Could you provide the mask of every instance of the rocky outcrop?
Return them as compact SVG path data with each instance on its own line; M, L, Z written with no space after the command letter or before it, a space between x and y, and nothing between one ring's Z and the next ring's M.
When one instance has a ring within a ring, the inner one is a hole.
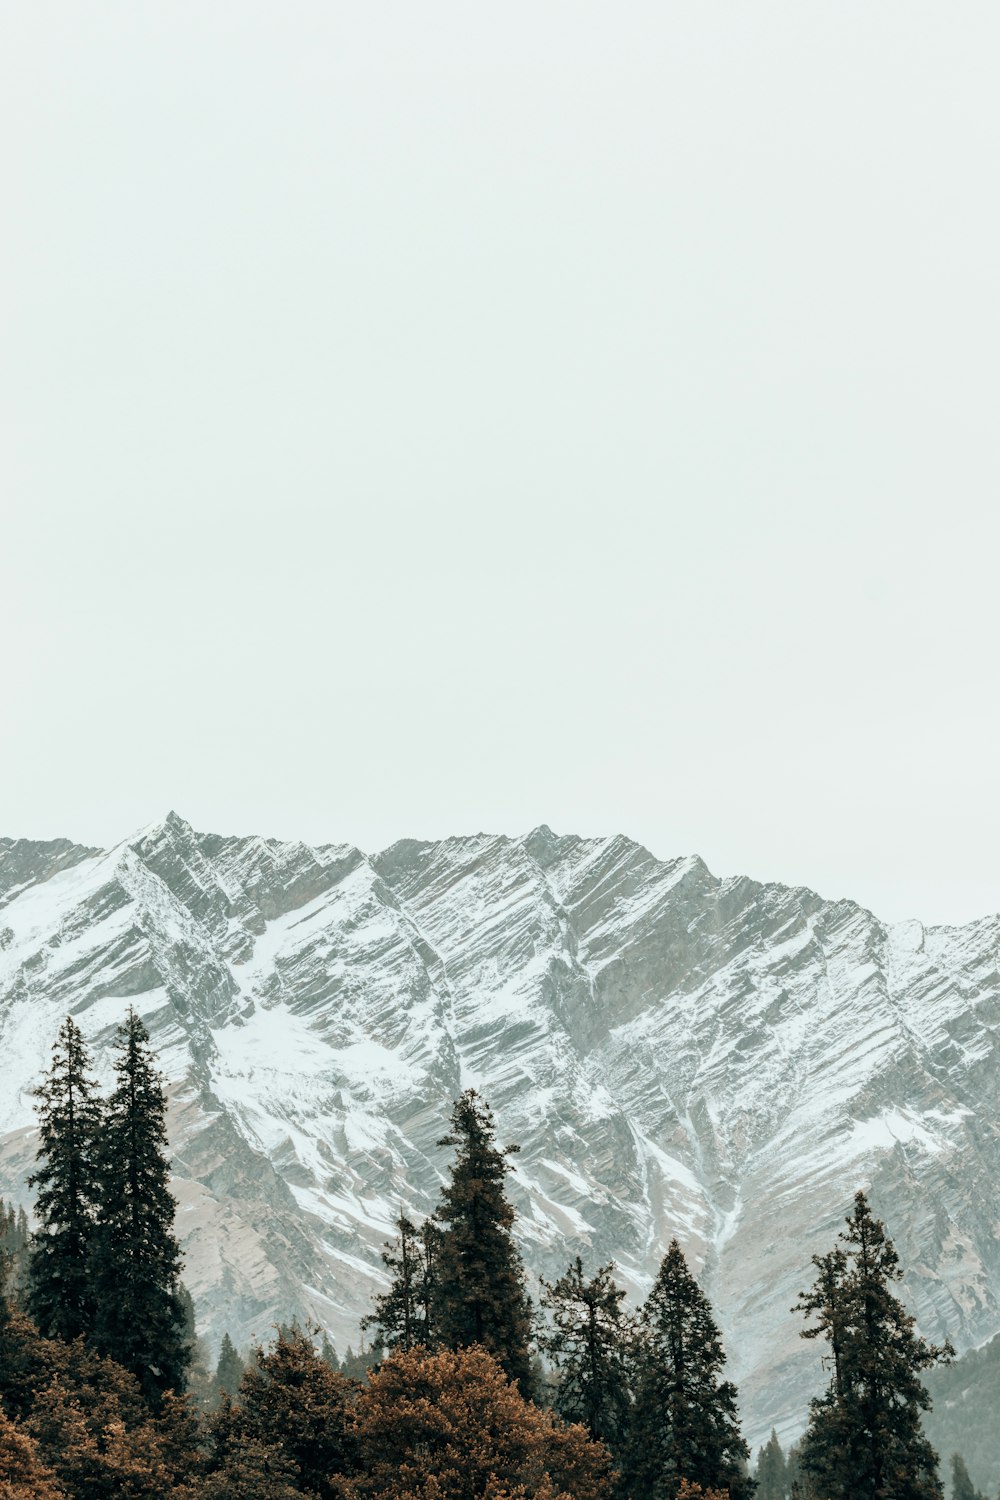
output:
M316 1317L344 1347L380 1278L379 1249L402 1205L418 1216L432 1208L448 1152L438 1145L454 1094L472 1084L491 1100L505 1138L522 1143L515 1186L525 1258L534 1272L555 1273L577 1252L592 1264L614 1257L635 1294L646 1288L670 1237L677 1233L698 1267L722 1321L751 1436L794 1430L819 1373L816 1346L802 1344L790 1306L810 1277L810 1255L828 1247L858 1185L869 1186L908 1267L907 1292L925 1333L971 1348L1000 1331L1000 1232L997 1035L1000 1024L999 919L948 929L884 923L856 904L746 879L717 880L696 857L661 862L631 840L559 837L543 826L520 840L482 835L428 843L405 841L371 858L353 848L199 834L175 814L110 851L0 840L0 1193L22 1199L33 1152L31 1094L62 1016L73 1013L109 1076L112 1030L129 1003L146 1018L172 1091L171 1136L188 1282L209 1335L266 1336L274 1319Z

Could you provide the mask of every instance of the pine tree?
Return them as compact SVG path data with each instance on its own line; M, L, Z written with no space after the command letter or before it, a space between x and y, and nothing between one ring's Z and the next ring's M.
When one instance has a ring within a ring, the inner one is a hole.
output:
M754 1476L756 1485L755 1500L785 1500L788 1488L787 1467L786 1460L775 1430L772 1428L768 1443L760 1449Z
M526 1396L529 1392L531 1377L530 1355L531 1313L521 1258L511 1234L515 1213L505 1193L505 1176L513 1169L508 1158L520 1148L511 1145L501 1150L495 1144L495 1128L488 1108L475 1090L468 1090L456 1101L452 1114L452 1132L439 1143L459 1148L435 1216L441 1225L434 1275L436 1291L433 1301L434 1338L450 1349L477 1344L489 1350Z
M391 1277L389 1289L375 1298L375 1310L362 1319L362 1328L378 1327L387 1349L399 1347L409 1352L419 1340L417 1334L418 1314L417 1297L419 1242L417 1229L401 1210L397 1221L398 1239L392 1244L387 1244L382 1252L381 1259Z
M550 1312L553 1324L539 1338L541 1348L552 1360L560 1376L553 1406L567 1420L584 1424L592 1437L604 1442L614 1454L620 1451L627 1435L631 1402L629 1353L635 1329L623 1306L625 1294L613 1281L614 1263L602 1266L589 1281L585 1278L581 1259L577 1257L564 1276L552 1284L543 1282L542 1306Z
M801 1462L801 1443L791 1444L785 1459L786 1475L786 1490L790 1500L801 1500L805 1492L807 1477L802 1469Z
M6 1295L13 1307L25 1307L27 1299L29 1247L30 1235L26 1214L23 1208L15 1209L12 1203L7 1208L0 1197L0 1267L4 1268Z
M188 1344L184 1304L179 1289L180 1255L172 1227L176 1205L168 1187L164 1086L154 1066L147 1030L132 1009L118 1032L117 1086L109 1099L97 1147L99 1198L92 1259L95 1316L93 1337L95 1346L134 1374L154 1408L165 1390L183 1391Z
M235 1397L245 1370L245 1366L229 1336L227 1331L223 1337L216 1369L212 1384L213 1405L218 1405L224 1393Z
M931 1404L919 1372L953 1356L951 1345L933 1346L916 1334L914 1322L890 1288L903 1277L896 1253L881 1221L875 1218L864 1194L858 1193L839 1246L830 1255L813 1258L819 1275L812 1289L800 1297L797 1310L817 1316L816 1325L803 1331L806 1338L826 1337L831 1347L831 1377L827 1392L811 1401L809 1423L801 1448L801 1465L819 1491L831 1500L941 1500L936 1454L921 1430L921 1415Z
M985 1500L984 1496L977 1490L973 1484L963 1457L958 1453L954 1453L951 1460L951 1500Z
M298 1471L294 1463L278 1445L265 1443L253 1438L247 1438L227 1455L216 1472L207 1478L198 1492L200 1500L246 1500L297 1500L303 1493L297 1481Z
M624 1467L632 1500L676 1500L682 1479L707 1489L727 1489L733 1500L742 1500L753 1491L745 1469L749 1451L738 1429L736 1386L720 1379L725 1357L719 1331L712 1317L710 1305L689 1270L677 1241L671 1242L643 1311L637 1350L638 1373L631 1431Z
M300 1332L281 1332L268 1352L258 1347L244 1374L235 1400L225 1397L211 1427L217 1466L231 1469L250 1442L291 1462L297 1487L324 1500L332 1500L337 1492L335 1476L352 1473L358 1444L351 1419L350 1404L354 1389L352 1382L329 1368L315 1351L309 1338Z
M349 1344L338 1371L348 1379L363 1384L367 1383L373 1369L377 1369L381 1363L385 1353L380 1334L368 1349L365 1348L363 1340L359 1351L355 1353Z
M381 1258L391 1277L389 1290L375 1298L375 1310L362 1320L362 1329L377 1328L382 1344L389 1349L401 1348L408 1351L418 1344L429 1347L433 1344L433 1308L435 1281L436 1242L440 1232L431 1221L426 1221L420 1230L401 1212L396 1224L398 1236L395 1242L386 1245Z
M101 1110L82 1033L69 1017L60 1028L47 1078L36 1091L40 1130L39 1165L28 1185L39 1188L35 1206L41 1225L34 1238L28 1269L28 1308L43 1335L68 1340L90 1333L94 1315L90 1260L94 1210L97 1199L95 1153Z

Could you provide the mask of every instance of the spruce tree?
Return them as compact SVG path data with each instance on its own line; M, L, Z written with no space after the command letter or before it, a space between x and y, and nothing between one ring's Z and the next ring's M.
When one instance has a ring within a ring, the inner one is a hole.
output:
M82 1033L69 1017L59 1031L47 1078L36 1090L40 1143L37 1155L38 1166L28 1185L37 1188L36 1211L41 1223L33 1241L28 1270L28 1308L43 1336L70 1340L90 1332L94 1314L90 1257L97 1189L95 1157L96 1141L101 1121L101 1110Z
M398 1237L382 1251L382 1261L391 1277L388 1290L376 1297L374 1311L362 1320L362 1329L377 1328L381 1342L388 1349L400 1348L408 1351L417 1345L432 1347L434 1341L433 1314L436 1280L436 1252L439 1229L429 1220L418 1230L402 1211L397 1221Z
M624 1466L627 1490L633 1500L676 1500L682 1480L709 1490L727 1489L733 1500L742 1500L753 1492L745 1467L749 1452L738 1428L736 1387L720 1378L726 1358L708 1300L689 1271L678 1242L672 1241L643 1310L636 1353L637 1373L635 1402Z
M377 1327L387 1349L401 1348L409 1352L417 1342L423 1342L418 1333L419 1316L418 1289L420 1279L420 1241L417 1229L402 1210L397 1221L398 1237L394 1243L386 1245L380 1257L391 1277L389 1289L376 1297L374 1311L362 1319L362 1329Z
M930 1399L920 1379L920 1372L954 1355L950 1345L933 1346L916 1334L914 1321L890 1289L903 1277L896 1252L882 1222L874 1216L863 1192L858 1192L839 1245L830 1255L813 1258L819 1274L811 1290L801 1295L797 1309L818 1319L802 1336L826 1338L831 1347L831 1377L827 1390L811 1402L809 1422L801 1447L801 1463L817 1491L832 1500L938 1500L943 1492L937 1472L937 1456L921 1430L921 1413L930 1408Z
M531 1381L530 1353L531 1313L521 1258L512 1236L515 1212L505 1193L505 1178L512 1169L509 1159L520 1147L497 1148L493 1119L484 1101L470 1088L457 1099L452 1112L452 1132L438 1144L458 1147L435 1217L443 1227L438 1239L435 1274L436 1294L433 1300L434 1337L449 1349L479 1344L491 1352L525 1395L529 1394Z
M760 1449L754 1476L756 1486L755 1500L785 1500L788 1487L787 1467L786 1460L775 1430L772 1428L768 1443Z
M266 1351L258 1347L243 1375L235 1400L225 1399L210 1426L218 1466L231 1466L251 1443L282 1453L294 1466L295 1482L299 1490L324 1500L335 1500L341 1493L338 1477L350 1474L356 1464L357 1438L351 1418L352 1381L333 1371L315 1351L308 1336L300 1332L279 1333L274 1345ZM226 1492L236 1497L244 1492L236 1488Z
M168 1188L164 1082L156 1070L147 1031L132 1009L118 1032L117 1084L106 1106L97 1152L99 1196L92 1260L95 1313L93 1340L96 1347L135 1375L147 1399L157 1406L165 1390L183 1391L188 1345L185 1310L179 1286L180 1254L172 1228L176 1204Z
M951 1460L951 1500L985 1500L984 1496L977 1490L973 1484L963 1457L958 1453L954 1453Z
M553 1404L560 1417L584 1424L592 1437L604 1442L614 1454L620 1452L627 1435L631 1405L630 1356L634 1325L623 1307L625 1293L613 1281L614 1263L600 1267L591 1280L586 1280L579 1256L556 1283L543 1283L542 1306L551 1314L552 1324L539 1335L540 1348L550 1357L558 1373L558 1385Z
M217 1406L225 1394L235 1398L245 1370L245 1366L227 1332L223 1336L216 1369L212 1384L212 1398L213 1406Z

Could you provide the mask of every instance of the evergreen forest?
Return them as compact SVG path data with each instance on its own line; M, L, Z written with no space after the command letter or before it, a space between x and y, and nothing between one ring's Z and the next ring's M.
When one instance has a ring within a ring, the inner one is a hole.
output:
M519 1148L499 1143L489 1105L472 1089L456 1100L441 1141L453 1155L436 1211L418 1226L402 1213L383 1255L387 1284L366 1318L367 1352L338 1355L324 1329L279 1325L268 1344L240 1350L226 1334L209 1370L185 1286L168 1173L165 1089L141 1019L131 1010L118 1031L114 1087L100 1095L81 1031L67 1018L36 1094L40 1133L31 1211L0 1202L0 1500L95 1500L167 1496L178 1500L495 1500L905 1500L987 1500L974 1483L984 1408L969 1425L967 1449L939 1462L929 1390L945 1405L956 1391L952 1348L923 1340L898 1295L902 1271L887 1229L859 1191L835 1243L812 1263L812 1281L791 1311L816 1349L824 1386L803 1414L806 1430L787 1452L775 1432L753 1458L740 1430L739 1397L711 1305L677 1241L670 1242L644 1305L630 1309L612 1263L590 1267L579 1257L530 1296L507 1185ZM1000 1358L987 1350L979 1361L992 1391Z

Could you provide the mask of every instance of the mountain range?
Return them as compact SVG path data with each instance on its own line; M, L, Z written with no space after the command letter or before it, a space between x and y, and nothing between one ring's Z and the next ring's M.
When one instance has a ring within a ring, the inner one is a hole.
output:
M613 1258L633 1299L644 1294L671 1237L678 1237L715 1305L751 1442L800 1429L808 1395L823 1382L817 1345L803 1342L792 1303L812 1278L810 1256L829 1249L858 1187L869 1190L907 1268L903 1292L925 1335L974 1350L1000 1331L999 917L950 928L885 922L851 900L825 900L809 889L714 876L697 856L660 860L629 838L558 836L544 825L521 838L486 835L400 842L373 856L352 847L200 833L174 813L106 851L59 841L0 840L0 1195L26 1204L35 1148L33 1094L61 1020L71 1013L90 1041L102 1081L111 1079L113 1030L130 1004L144 1017L169 1087L172 1161L186 1276L208 1340L266 1338L275 1320L315 1319L344 1351L382 1280L380 1250L402 1208L417 1220L433 1209L450 1151L440 1144L456 1094L475 1086L494 1109L501 1141L521 1144L510 1186L530 1274L557 1275L577 1253L592 1268Z

